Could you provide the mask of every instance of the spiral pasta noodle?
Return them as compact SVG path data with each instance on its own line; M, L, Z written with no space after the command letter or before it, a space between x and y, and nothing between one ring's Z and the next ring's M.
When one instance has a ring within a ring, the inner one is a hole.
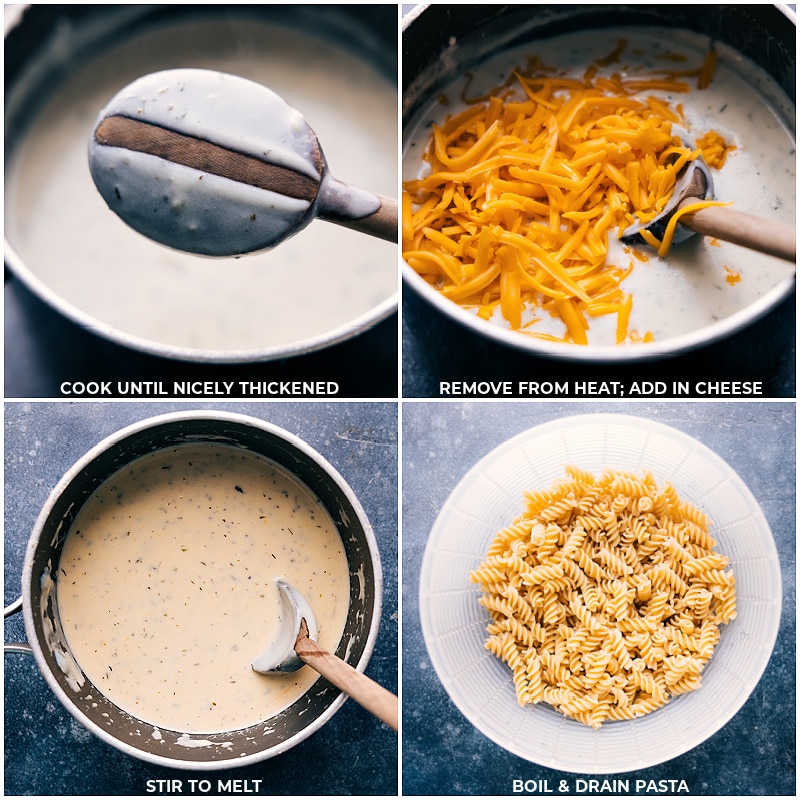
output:
M682 500L672 484L658 485L651 474L607 470L598 476L572 465L550 489L525 492L526 510L496 534L482 563L469 576L483 590L479 601L491 616L485 648L511 667L517 701L522 705L546 702L567 716L598 729L605 721L633 719L665 705L671 697L699 689L703 670L719 640L721 626L736 617L735 579L727 557L715 551L709 518L699 509Z

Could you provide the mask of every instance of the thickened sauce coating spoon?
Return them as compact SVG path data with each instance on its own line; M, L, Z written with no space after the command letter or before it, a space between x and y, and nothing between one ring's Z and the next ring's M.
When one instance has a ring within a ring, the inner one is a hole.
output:
M292 672L307 664L325 678L395 730L398 729L398 701L397 697L346 662L321 648L317 642L318 629L314 613L306 599L297 588L282 579L277 579L276 583L281 594L280 635L263 650L253 661L251 665L254 671L267 675L273 673Z
M673 215L683 208L688 208L676 227L673 242L678 243L687 239L697 233L730 242L792 262L796 262L796 226L770 219L762 219L727 207L709 206L690 211L696 201L714 198L713 175L701 155L689 162L678 176L673 194L660 214L648 223L631 225L623 233L623 242L642 243L641 229L649 230L657 239L663 239L668 224ZM693 149L691 144L684 141L686 148Z
M331 175L317 137L302 115L268 88L238 76L202 69L178 69L156 72L138 79L116 94L100 112L89 141L89 166L95 185L109 207L130 226L151 239L175 249L206 256L233 256L268 249L299 232L317 217L390 241L397 241L397 201L341 182Z

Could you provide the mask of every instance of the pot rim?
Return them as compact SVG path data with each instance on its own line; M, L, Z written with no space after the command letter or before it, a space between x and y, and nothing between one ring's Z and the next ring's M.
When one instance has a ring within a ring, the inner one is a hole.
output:
M607 345L586 346L552 343L486 322L434 290L403 260L403 280L417 295L451 320L479 335L511 348L538 356L566 362L631 364L649 361L663 357L677 356L715 343L727 338L759 320L790 296L795 289L796 279L794 275L781 282L749 306L704 328L657 342L621 346Z
M68 469L51 491L38 515L27 543L23 562L21 607L28 643L43 677L65 709L81 724L100 739L126 754L146 762L168 767L193 771L208 771L245 766L266 760L289 750L323 727L345 702L347 695L340 691L328 707L310 724L279 744L246 756L234 756L207 761L181 760L146 752L132 746L85 716L65 691L45 659L42 643L36 633L32 599L34 557L48 519L57 501L72 481L98 456L137 433L178 422L205 420L225 422L250 427L277 438L294 447L324 470L327 477L333 481L353 508L363 532L373 570L375 595L372 611L372 622L366 636L361 657L355 667L360 673L365 671L374 649L380 626L383 597L383 577L379 551L374 531L360 502L345 479L328 460L298 436L272 423L237 412L196 410L169 412L144 419L126 426L109 435L93 446ZM141 719L142 727L159 727ZM286 465L279 465L291 473ZM186 734L191 737L199 734Z
M596 345L584 346L551 342L487 322L434 290L401 256L403 284L414 290L418 297L450 320L495 343L536 356L571 363L626 365L652 361L685 354L720 342L756 323L792 295L796 285L796 272L773 287L749 305L724 318L702 328L656 342L620 346L612 345ZM403 36L435 4L417 4L403 16L402 25ZM796 28L797 20L795 11L782 4L771 4ZM406 144L404 140L400 146L404 152ZM405 131L405 119L401 124Z
M4 238L4 262L9 270L33 295L74 324L91 331L102 338L132 350L154 356L180 361L211 364L241 364L267 362L309 354L355 338L391 316L398 309L398 291L393 293L378 305L349 321L321 334L290 343L253 348L230 349L196 348L173 345L133 335L100 320L76 307L54 291L27 266L8 240Z

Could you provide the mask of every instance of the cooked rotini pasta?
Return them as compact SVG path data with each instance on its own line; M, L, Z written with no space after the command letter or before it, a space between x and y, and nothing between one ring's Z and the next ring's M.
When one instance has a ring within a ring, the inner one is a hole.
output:
M720 626L736 617L735 580L727 557L714 550L716 543L709 530L711 522L704 512L681 499L672 484L658 485L651 474L607 470L598 476L572 465L550 489L525 492L523 513L496 534L482 563L469 577L482 588L480 602L490 616L486 649L510 666L517 700L522 705L546 702L569 717L598 729L605 721L633 719L665 705L670 698L700 687L701 673L719 640Z

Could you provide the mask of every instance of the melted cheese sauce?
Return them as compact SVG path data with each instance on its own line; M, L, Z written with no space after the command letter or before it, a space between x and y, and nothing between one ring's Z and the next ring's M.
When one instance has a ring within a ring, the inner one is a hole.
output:
M270 718L302 696L319 676L307 665L293 673L263 676L253 671L250 663L277 635L281 598L273 581L282 576L305 595L318 621L320 645L334 652L344 630L349 604L349 570L340 537L328 513L310 491L268 460L230 446L184 445L141 458L106 481L84 505L67 536L59 564L56 591L61 620L72 654L91 682L113 702L136 717L159 727L194 733L239 729Z
M766 72L725 46L715 42L720 57L710 88L677 95L654 92L674 105L681 103L690 135L697 138L712 128L736 146L721 170L713 170L716 198L732 202L739 211L795 224L795 169L794 106ZM746 309L783 282L794 280L795 265L730 244L695 236L662 258L643 247L650 259L642 264L635 259L633 272L623 283L623 289L632 293L634 304L629 327L643 334L650 330L658 342L695 332ZM468 84L467 96L479 97L502 83L516 65L523 65L531 54L539 55L544 63L580 77L589 64L613 51L621 37L629 42L619 62L612 65L611 71L651 70L655 68L687 69L701 65L709 40L685 31L656 31L624 28L606 32L581 32L560 36L507 51L484 62ZM463 76L446 88L416 119L404 138L403 180L412 180L428 173L427 165L421 159L430 138L430 125L466 108L460 97L468 79ZM589 345L615 345L615 314L590 320ZM535 330L563 337L564 324L543 314ZM626 265L632 260L619 242L611 241L609 261ZM498 312L490 322L508 328ZM733 270L741 280L732 282L728 279Z
M241 258L209 259L169 250L132 230L109 210L93 184L88 168L87 147L95 118L112 96L136 78L163 69L199 67L243 76L268 87L301 112L318 137L334 178L386 196L397 196L397 89L368 64L344 49L294 30L228 15L216 20L163 24L135 34L73 71L37 114L6 167L6 238L44 287L96 321L146 341L208 352L247 351L298 343L364 325L363 318L391 301L397 291L397 246L320 220L273 250Z

